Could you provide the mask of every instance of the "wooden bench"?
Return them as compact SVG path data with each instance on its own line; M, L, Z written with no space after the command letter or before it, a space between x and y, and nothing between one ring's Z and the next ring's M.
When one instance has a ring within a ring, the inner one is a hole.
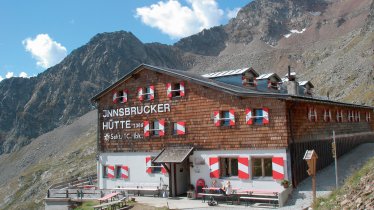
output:
M139 196L143 193L149 193L153 194L154 198L157 194L158 197L160 197L161 191L160 187L159 189L159 184L147 183L130 183L132 184L128 184L125 186L117 189L127 191L128 195L132 191L134 195L138 195Z
M206 197L209 197L211 201L212 200L213 200L217 202L218 204L218 201L213 198L225 198L227 202L228 197L229 198L231 198L231 195L226 195L226 196L222 194L208 193L200 193L197 195L202 196L202 202L205 202L206 201Z
M241 193L240 194L239 200L244 200L246 201L246 205L248 206L250 201L267 201L270 203L274 202L273 205L275 206L279 206L279 198L278 196L279 192L269 191L261 190L257 190L259 191L247 191L246 190L247 194Z

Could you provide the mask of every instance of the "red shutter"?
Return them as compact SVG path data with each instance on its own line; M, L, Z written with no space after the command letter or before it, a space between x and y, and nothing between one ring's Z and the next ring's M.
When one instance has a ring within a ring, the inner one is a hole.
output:
M220 174L219 167L219 158L217 157L210 157L209 159L210 173L210 177L213 178L219 178Z
M185 133L185 122L177 122L177 135L184 135Z
M108 165L107 168L107 170L108 178L113 179L115 178L114 173L114 169L116 168L112 165Z
M254 85L256 88L257 84L257 79L254 79Z
M181 97L185 96L185 83L184 82L180 82L180 95Z
M164 119L160 119L162 120L159 120L159 136L164 136L165 134L165 126L164 128L165 124L165 120Z
M272 160L272 165L273 179L277 180L281 180L284 179L284 162L282 157L273 157Z
M271 83L269 79L267 83L268 84L268 88L271 88Z
M233 109L230 109L229 112L230 126L234 126L235 124L235 113Z
M214 122L215 126L220 126L220 122L221 124L220 119L220 112L218 111L214 111Z
M263 109L263 124L269 124L269 108L265 107Z
M250 125L253 124L252 114L251 109L247 108L246 111L246 124Z
M155 89L153 85L152 85L148 88L150 88L150 100L154 100L154 91Z
M149 121L145 121L143 122L144 130L144 136L147 137L151 134L150 133Z
M128 90L123 90L122 103L126 103L127 102L128 94Z
M167 174L167 171L163 165L162 164L161 173L165 175Z
M167 96L170 100L172 98L172 94L171 83L167 83L166 88L167 86Z
M238 177L241 179L249 179L249 162L248 157L238 157Z
M143 99L143 88L139 87L137 90L137 95L139 100L142 101Z
M118 103L118 94L115 90L113 93L113 95L112 99L113 103Z
M152 172L151 158L152 157L148 156L146 158L146 173L151 174Z
M128 166L121 166L121 178L124 179L128 179L129 177Z

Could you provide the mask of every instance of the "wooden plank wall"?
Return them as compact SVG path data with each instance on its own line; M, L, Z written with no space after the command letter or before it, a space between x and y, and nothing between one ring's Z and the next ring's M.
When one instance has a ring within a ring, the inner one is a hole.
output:
M320 170L329 165L334 161L331 148L332 139L327 140L321 140L315 141L301 142L295 143L290 145L292 158L292 183L295 188L300 182L308 177L306 170L308 169L306 161L303 158L306 150L310 150L314 149L318 156L317 166L317 170ZM339 136L336 138L337 146L337 156L339 157L350 151L360 144L370 142L374 143L374 133L360 133L362 134Z

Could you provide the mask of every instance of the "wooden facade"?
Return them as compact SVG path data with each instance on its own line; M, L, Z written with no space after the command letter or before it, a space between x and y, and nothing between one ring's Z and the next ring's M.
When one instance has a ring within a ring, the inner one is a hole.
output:
M276 93L272 89L269 93L252 90L254 88L237 87L208 79L186 72L169 70L145 65L141 65L102 92L95 96L93 100L97 105L99 115L98 128L98 153L115 154L125 154L141 152L158 152L167 147L180 146L188 146L200 151L223 151L284 150L290 157L293 184L295 186L306 177L305 166L302 156L306 149L316 149L321 161L319 168L326 166L332 161L330 150L331 137L333 129L341 140L341 147L338 154L340 155L349 150L354 145L374 139L374 118L373 107L355 105L305 97ZM267 110L268 116L268 123L260 124L248 123L248 110L252 111L252 119L255 119L255 110ZM217 126L215 120L215 114L230 111L230 125ZM182 96L170 97L170 89L179 84L183 84L184 90ZM162 135L152 135L152 122L159 120L162 128ZM143 93L149 91L153 93L150 101L139 97L139 87L143 91L141 97L148 97ZM173 131L177 123L183 127L183 134L179 135ZM121 92L126 94L126 100L117 99Z

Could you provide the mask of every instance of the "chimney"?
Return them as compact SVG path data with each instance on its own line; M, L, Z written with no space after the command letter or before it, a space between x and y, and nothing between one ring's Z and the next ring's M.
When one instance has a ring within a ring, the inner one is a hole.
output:
M298 92L298 82L296 80L296 73L294 72L291 73L291 67L289 64L288 69L288 76L287 74L288 81L285 82L287 89L287 93L291 95L299 95Z

